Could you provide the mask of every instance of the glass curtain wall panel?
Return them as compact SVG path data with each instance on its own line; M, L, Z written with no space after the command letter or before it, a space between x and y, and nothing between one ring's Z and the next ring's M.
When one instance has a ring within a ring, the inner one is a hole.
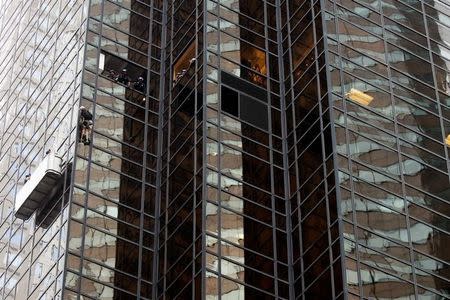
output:
M76 138L76 129L86 28L87 8L86 1L51 1L0 1L0 37L1 41L0 56L0 213L0 299L61 299L67 239L68 203L70 188L71 169ZM15 217L14 206L19 192L35 172L48 153L58 155L64 163L61 180L52 188L52 192L27 221Z
M448 78L449 5L441 1L325 1L325 14L333 109L333 117L339 175L340 201L340 214L343 220L346 284L350 296L369 298L417 298L441 299L449 297L448 232L450 188L448 165L448 146L444 143L450 129L448 115Z
M80 294L84 297L96 299L126 299L131 298L152 299L154 291L154 271L155 249L157 180L158 133L160 106L160 98L162 23L162 1L104 1L90 2L83 75L82 98L80 104L92 114L92 128L89 135L90 143L77 143L74 170L74 184L70 214L69 235L69 244L65 285L67 296Z

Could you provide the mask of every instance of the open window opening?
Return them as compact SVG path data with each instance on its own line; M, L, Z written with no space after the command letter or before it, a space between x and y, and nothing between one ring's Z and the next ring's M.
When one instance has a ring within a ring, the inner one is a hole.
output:
M175 63L173 69L173 85L175 86L178 82L184 78L187 73L189 73L190 70L194 70L195 66L196 57L195 40L178 59Z
M103 76L107 77L116 82L142 94L146 94L146 81L147 73L145 69L137 65L123 59L115 55L109 53L103 50L100 55L99 62L99 68ZM137 97L142 100L142 95Z
M267 130L268 128L268 107L266 103L267 95L266 91L247 82L237 77L224 72L221 73L222 78L221 93L221 109L225 112L230 114L249 124L250 125L260 129Z

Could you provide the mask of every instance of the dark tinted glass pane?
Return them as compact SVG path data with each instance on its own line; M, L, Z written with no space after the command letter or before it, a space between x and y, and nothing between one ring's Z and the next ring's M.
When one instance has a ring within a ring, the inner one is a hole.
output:
M238 90L246 93L262 101L267 101L267 91L253 84L251 84L247 81L241 79L233 75L231 75L225 72L221 72L221 76L222 82Z
M268 125L267 112L267 106L262 103L251 98L241 94L240 103L240 115L241 119L259 128L267 130Z
M224 86L222 86L221 91L222 92L221 97L221 106L222 110L235 116L238 117L238 110L239 106L238 101L238 93Z

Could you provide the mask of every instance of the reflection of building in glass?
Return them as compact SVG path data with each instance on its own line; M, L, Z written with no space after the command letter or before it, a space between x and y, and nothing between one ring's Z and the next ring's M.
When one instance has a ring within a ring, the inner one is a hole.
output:
M450 297L450 175L449 171L450 99L450 4L442 0L411 1L405 0L326 0L234 0L180 1L142 0L0 1L1 74L0 91L0 299L442 299ZM35 184L44 162L55 156L62 161L59 176ZM14 207L25 193L25 188L46 193L29 199L43 199L41 205L29 201L19 213Z
M413 3L392 0L380 2L374 7L356 3L343 5L337 3L329 8L333 15L328 15L327 22L330 40L330 61L333 67L331 81L334 97L336 133L343 228L347 281L350 294L366 297L440 299L448 297L450 293L448 257L444 249L448 244L448 201L450 197L448 165L448 149L444 143L450 128L447 119L448 92L443 83L447 79L448 68L446 64L448 35L437 33L448 31L438 15L447 16L450 8L440 1L428 1ZM374 98L369 105L356 105L354 99L340 96L356 88Z

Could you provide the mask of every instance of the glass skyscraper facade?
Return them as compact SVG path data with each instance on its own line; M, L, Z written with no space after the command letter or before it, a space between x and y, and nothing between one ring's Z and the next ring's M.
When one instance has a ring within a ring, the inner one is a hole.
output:
M443 0L59 0L0 1L0 299L442 299L450 298L450 5ZM44 161L55 154L62 162L60 175L27 218L15 206L29 187L39 190L41 183L35 183Z
M329 72L335 145L335 160L339 181L338 201L342 220L343 255L348 292L355 298L442 299L449 297L449 257L447 249L449 241L448 205L450 200L449 171L449 147L444 143L450 131L449 103L449 3L445 1L388 1L325 2ZM352 88L364 91L374 99L369 105L358 105L348 99Z
M78 111L87 22L88 1L79 0L67 1L54 0L44 1L0 1L0 73L0 207L0 299L52 299L61 298L63 288L64 268L67 249L69 198L71 187L70 172L65 172L61 181L55 188L55 194L45 208L41 207L41 213L25 221L15 217L14 207L17 195L24 185L24 181L28 174L34 174L48 150L56 152L68 162L73 159Z

